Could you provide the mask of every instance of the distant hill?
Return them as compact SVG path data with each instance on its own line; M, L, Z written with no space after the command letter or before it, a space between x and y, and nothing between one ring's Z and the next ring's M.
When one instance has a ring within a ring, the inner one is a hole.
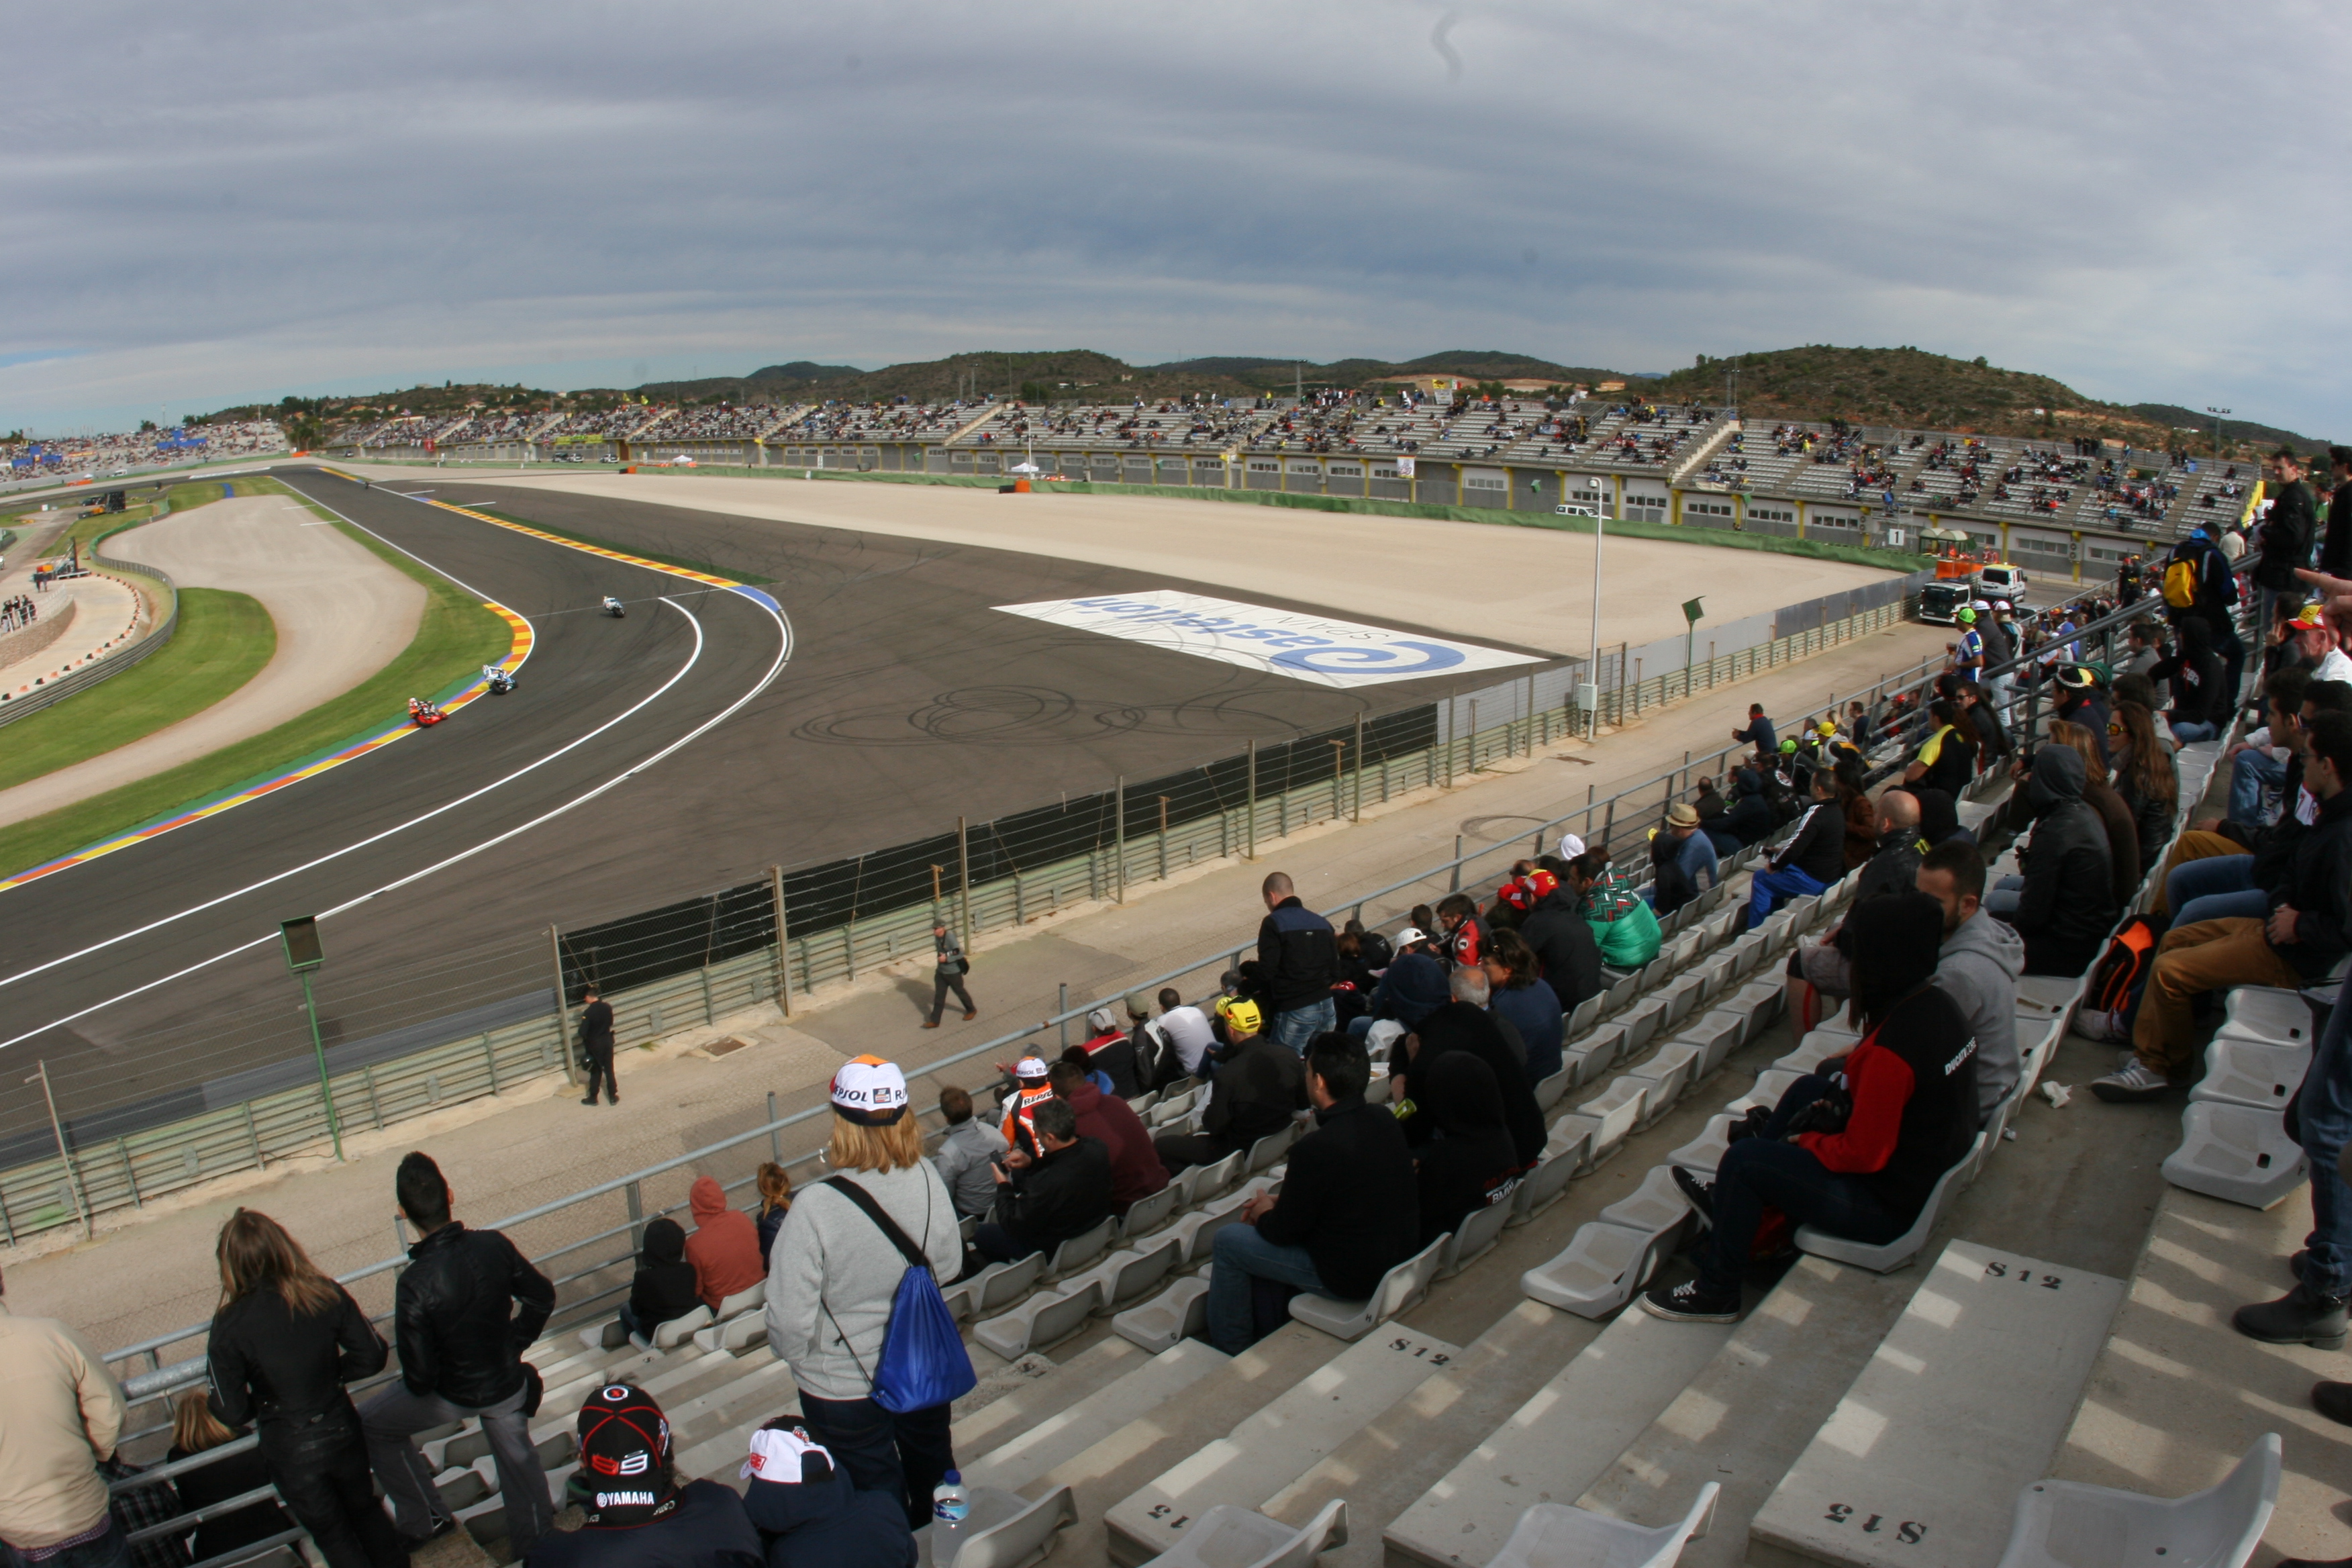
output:
M2221 432L2224 442L2273 450L2284 444L2308 453L2324 453L2329 443L2279 427L2226 417L2220 420ZM2215 427L2215 416L2178 405L2157 404L2131 405L2132 414L2181 431L2195 431L2209 441Z

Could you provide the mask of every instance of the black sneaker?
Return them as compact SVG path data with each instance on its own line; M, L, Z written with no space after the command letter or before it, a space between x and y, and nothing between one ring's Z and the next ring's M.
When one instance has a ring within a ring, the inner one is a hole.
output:
M2292 1293L2276 1300L2241 1307L2233 1315L2232 1323L2239 1332L2260 1342L2273 1343L2306 1343L2324 1350L2342 1349L2347 1339L2347 1302L2343 1298L2321 1297L2299 1283Z
M2322 1381L2314 1386L2311 1395L2312 1405L2323 1415L2338 1424L2352 1427L2352 1383Z
M1713 1183L1681 1166L1673 1166L1670 1171L1675 1185L1696 1212L1703 1223L1711 1226L1713 1222Z
M1737 1288L1722 1292L1708 1291L1697 1279L1671 1289L1656 1288L1641 1296L1641 1306L1650 1315L1671 1321L1737 1323L1741 1315L1741 1296Z

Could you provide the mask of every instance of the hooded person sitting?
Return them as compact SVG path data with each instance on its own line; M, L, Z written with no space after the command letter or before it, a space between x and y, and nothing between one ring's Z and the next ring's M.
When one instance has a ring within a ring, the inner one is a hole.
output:
M677 1222L665 1216L651 1220L646 1226L643 1245L628 1299L617 1314L624 1331L635 1338L648 1339L660 1325L685 1316L700 1305L694 1266L685 1260L686 1234Z
M1719 856L1732 854L1768 837L1776 825L1776 816L1766 794L1763 776L1751 767L1737 769L1732 775L1732 801L1725 815L1706 829Z
M739 1473L748 1483L742 1505L764 1548L767 1568L912 1568L917 1552L904 1510L884 1492L856 1490L845 1469L790 1415L774 1418L751 1435L749 1458Z
M697 1178L690 1188L689 1205L698 1227L685 1241L685 1258L694 1268L699 1299L715 1312L727 1299L763 1282L767 1273L762 1261L758 1226L749 1215L730 1207L719 1182L707 1175Z
M524 1560L526 1568L766 1568L761 1542L740 1499L725 1485L701 1479L680 1484L675 1470L672 1431L657 1403L643 1390L625 1383L600 1386L585 1401L575 1421L580 1465L567 1485L567 1500L584 1510L584 1527L575 1531L551 1531L538 1537Z
M1493 1069L1478 1057L1454 1050L1433 1059L1428 1077L1440 1136L1414 1152L1422 1247L1455 1228L1466 1215L1506 1199L1517 1183L1522 1164L1506 1122L1502 1097Z
M1984 909L2013 928L2025 940L2025 973L2071 976L2084 973L2102 948L2116 917L2106 826L2084 798L2087 773L2084 760L2071 746L2046 743L2036 752L2026 791L2035 826L2021 856L2023 876L2004 878L1984 899Z

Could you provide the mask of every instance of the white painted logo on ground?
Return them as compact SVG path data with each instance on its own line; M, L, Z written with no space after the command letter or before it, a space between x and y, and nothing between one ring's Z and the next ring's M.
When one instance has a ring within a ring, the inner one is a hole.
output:
M1479 671L1540 661L1533 657L1330 618L1166 590L996 607L1004 612L1341 689L1450 673Z

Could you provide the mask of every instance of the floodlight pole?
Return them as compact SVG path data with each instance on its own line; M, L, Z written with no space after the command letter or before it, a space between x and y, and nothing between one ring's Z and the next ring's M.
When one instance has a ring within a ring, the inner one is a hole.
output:
M1597 739L1599 696L1600 618L1601 597L1601 563L1605 520L1601 514L1601 508L1595 507L1595 540L1591 628L1591 652L1588 673L1590 689L1594 695L1589 710L1588 739Z

